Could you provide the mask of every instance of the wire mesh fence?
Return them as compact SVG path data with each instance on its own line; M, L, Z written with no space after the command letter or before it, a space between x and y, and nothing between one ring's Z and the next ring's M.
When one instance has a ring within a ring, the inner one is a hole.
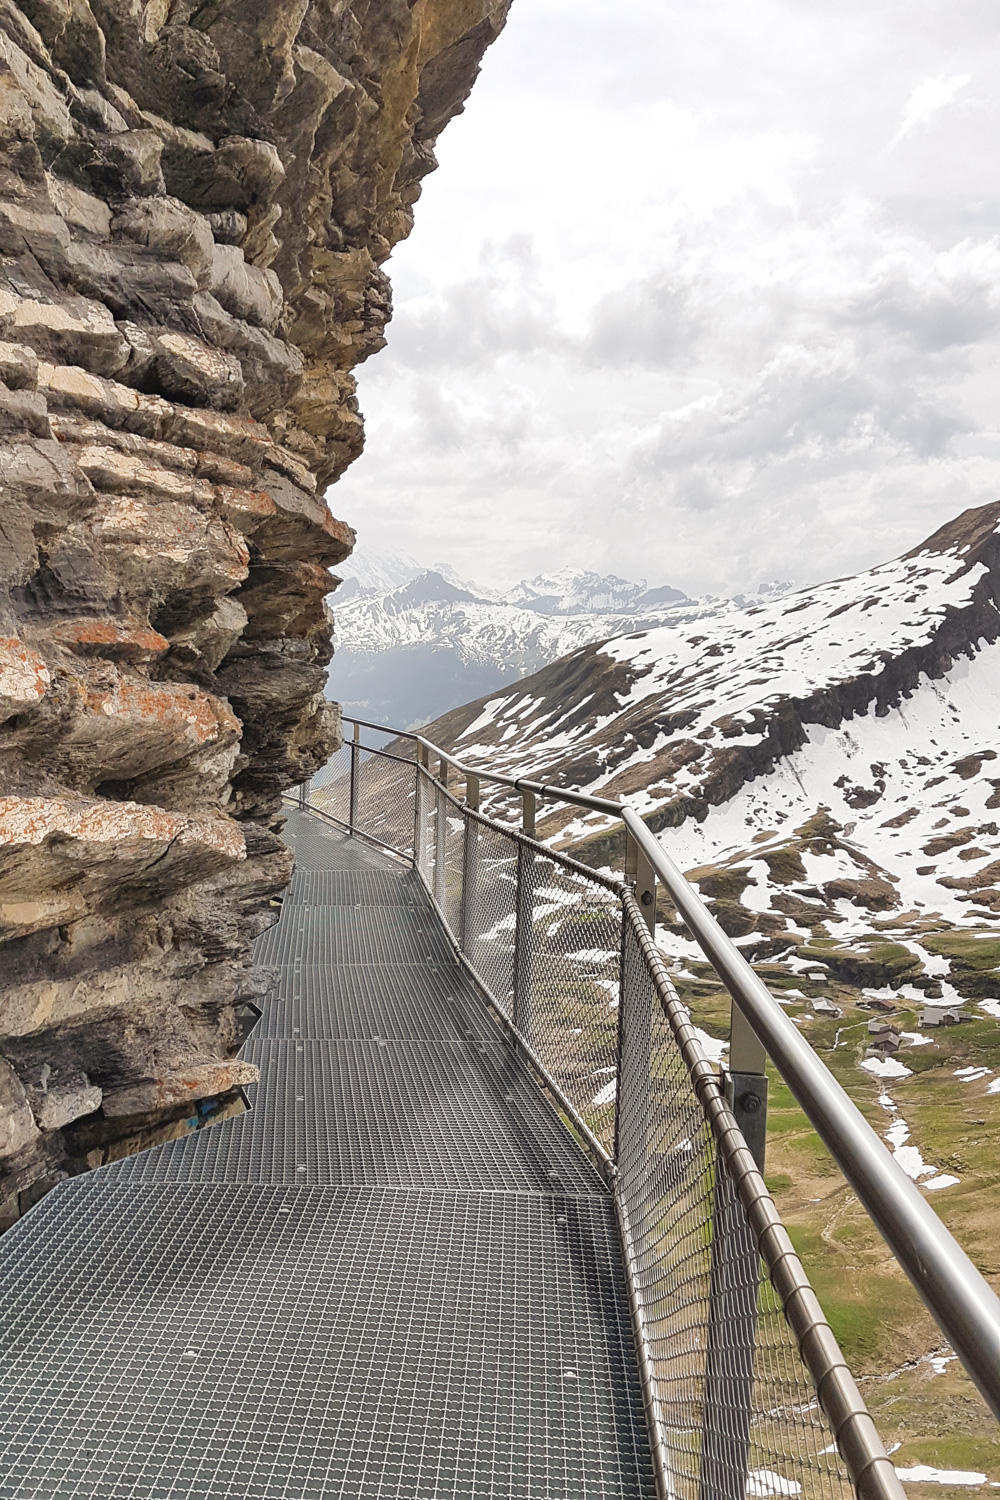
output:
M420 762L398 755L390 751L342 750L311 789L313 803L354 830L414 860L460 953L501 1015L522 1041L569 1123L609 1161L646 1377L651 1434L659 1458L661 1492L678 1500L767 1500L767 1496L838 1500L854 1492L798 1347L760 1256L745 1204L745 1181L737 1192L720 1148L716 1116L706 1106L705 1077L711 1073L715 1103L725 1110L718 1083L657 952L631 889L483 816ZM725 1141L746 1147L730 1113Z
M311 804L346 827L350 826L350 778L352 751L346 742L301 790Z
M811 1380L761 1262L747 1216L721 1158L663 1001L682 1020L687 1015L663 972L654 977L643 951L634 903L624 903L623 989L616 1191L643 1318L658 1428L673 1493L684 1500L744 1500L744 1496L797 1495L827 1500L852 1494L849 1478L836 1453Z
M417 767L415 760L353 742L346 742L304 788L310 804L344 826L405 857L414 858L415 848Z
M355 788L356 810L354 826L370 838L404 856L412 857L414 852L416 768L413 762L377 751L367 755L358 750L355 754Z

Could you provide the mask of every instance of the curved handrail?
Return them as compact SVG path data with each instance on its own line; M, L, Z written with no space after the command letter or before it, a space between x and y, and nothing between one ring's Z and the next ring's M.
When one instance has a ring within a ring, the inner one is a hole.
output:
M784 1012L639 815L625 803L469 766L419 734L351 718L347 722L414 741L464 776L607 814L621 820L652 866L677 911L864 1206L995 1415L1000 1419L1000 1299L881 1141L853 1101Z

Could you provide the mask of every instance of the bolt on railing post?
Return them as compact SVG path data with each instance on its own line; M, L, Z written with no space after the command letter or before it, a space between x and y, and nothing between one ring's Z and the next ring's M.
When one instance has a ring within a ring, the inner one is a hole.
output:
M357 825L359 782L359 763L360 725L355 722L353 729L353 736L350 747L349 817L348 822L349 834L353 834Z
M475 910L478 869L478 825L475 818L468 816L469 812L478 813L480 804L480 784L478 776L466 772L466 796L465 800L462 885L460 929L460 949L471 962L475 938Z
M757 1332L760 1259L755 1239L733 1185L717 1150L712 1215L712 1234L700 1500L745 1500L749 1471L750 1424L753 1412L753 1371ZM729 1068L723 1075L725 1094L760 1173L764 1171L767 1101L766 1053L734 1002L732 1009Z
M438 906L443 912L445 897L447 810L447 799L445 793L448 785L449 765L443 756L439 757L438 778L439 783L436 793L435 860L433 883L433 895Z
M533 1023L531 1010L535 940L534 919L534 893L536 862L534 850L528 844L518 843L516 878L516 907L514 964L513 1026L526 1040L531 1041ZM522 832L529 838L534 839L536 834L536 800L533 792L525 791L522 795Z

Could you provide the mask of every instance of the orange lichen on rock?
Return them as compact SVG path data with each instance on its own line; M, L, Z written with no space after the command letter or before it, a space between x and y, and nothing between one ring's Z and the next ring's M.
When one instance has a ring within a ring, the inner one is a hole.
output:
M16 638L0 636L0 722L34 707L42 698L51 684L51 676L43 659Z

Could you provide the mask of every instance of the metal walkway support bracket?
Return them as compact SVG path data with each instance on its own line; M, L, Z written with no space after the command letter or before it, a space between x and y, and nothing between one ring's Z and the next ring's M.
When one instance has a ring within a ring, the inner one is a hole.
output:
M626 882L633 886L646 925L651 935L655 935L656 907L656 873L647 851L628 833L626 837L625 870Z

